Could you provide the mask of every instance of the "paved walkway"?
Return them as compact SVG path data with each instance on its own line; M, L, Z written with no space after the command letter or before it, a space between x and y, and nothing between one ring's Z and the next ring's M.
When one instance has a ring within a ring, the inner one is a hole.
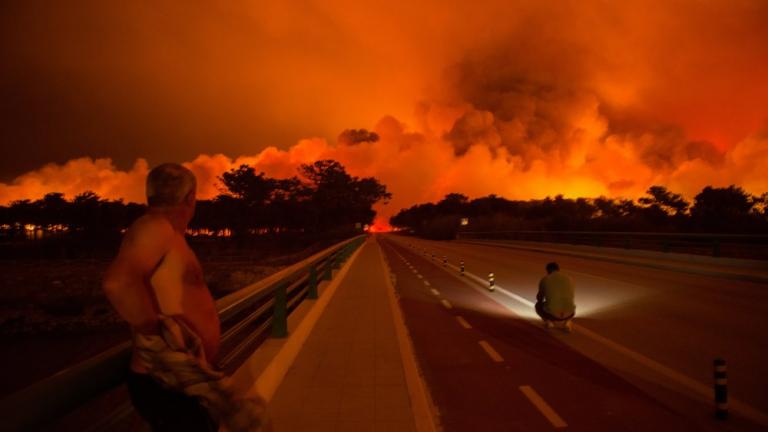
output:
M364 246L298 355L272 400L270 409L276 432L289 431L347 431L362 432L373 431L410 432L415 431L413 414L386 284L386 273L383 267L378 245L370 239Z

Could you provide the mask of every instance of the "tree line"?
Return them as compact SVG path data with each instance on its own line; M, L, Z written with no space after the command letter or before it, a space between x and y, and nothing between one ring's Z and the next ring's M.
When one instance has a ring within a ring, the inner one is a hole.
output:
M460 229L471 231L508 231L522 230L549 231L615 231L638 232L698 232L721 233L768 233L768 192L758 196L751 195L739 187L733 185L722 188L707 186L689 202L680 194L675 193L662 186L651 186L645 195L637 200L601 197L595 198L565 198L561 195L535 200L509 200L495 195L469 200L466 196L456 193L449 194L439 202L418 204L402 210L390 219L391 225L428 238L441 239L453 238ZM461 223L462 218L468 218L468 225L462 228Z
M300 166L298 175L287 179L270 178L250 165L242 165L219 176L221 193L211 200L198 200L195 217L190 224L190 229L217 232L226 230L236 236L292 231L317 232L340 229L347 229L372 223L375 213L373 205L381 201L387 202L391 197L385 186L373 177L358 178L347 173L343 165L333 160L322 160ZM128 226L145 211L146 205L105 199L92 192L85 192L67 200L62 193L52 192L37 200L19 200L0 208L0 223L8 232L21 231L30 226L53 230L58 229L91 233L118 232Z

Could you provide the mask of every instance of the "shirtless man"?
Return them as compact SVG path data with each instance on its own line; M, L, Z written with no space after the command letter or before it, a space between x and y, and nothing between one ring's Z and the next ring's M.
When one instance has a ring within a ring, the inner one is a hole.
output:
M199 336L209 363L213 364L220 343L220 323L213 299L204 281L200 264L184 238L185 230L194 213L196 185L192 172L178 164L163 164L150 171L146 183L148 211L132 224L125 235L117 256L104 277L103 288L108 298L117 311L131 326L134 333L158 334L158 314L174 317L182 321ZM134 348L127 382L132 401L138 413L148 421L154 430L217 430L215 423L195 398L165 388L148 375Z

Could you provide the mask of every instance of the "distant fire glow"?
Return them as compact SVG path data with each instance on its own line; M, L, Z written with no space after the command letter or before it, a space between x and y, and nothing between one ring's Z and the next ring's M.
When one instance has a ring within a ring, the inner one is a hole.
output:
M380 233L391 232L392 228L385 220L377 219L374 224L367 227L366 231L370 233Z
M232 231L227 228L219 230L214 230L203 228L198 229L187 229L186 234L193 237L232 237Z

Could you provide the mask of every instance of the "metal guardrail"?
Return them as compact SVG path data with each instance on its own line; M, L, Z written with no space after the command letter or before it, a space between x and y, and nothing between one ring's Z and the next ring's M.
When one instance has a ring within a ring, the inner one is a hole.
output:
M763 259L768 259L768 235L731 234L687 233L621 232L574 231L461 231L456 234L458 239L490 239L560 243L591 246L687 253L725 257Z
M339 268L365 240L365 236L358 236L328 249L282 277L244 295L237 292L217 301L222 328L220 362L219 367L231 373L268 337L282 338L287 336L287 316L305 299L317 299L317 287L322 280L330 280L333 275L333 270ZM57 421L73 413L119 387L124 381L131 354L131 343L127 341L57 373L3 399L0 403L0 416L3 430L28 430L55 429ZM123 397L106 412L91 413L87 418L93 423L79 430L109 430L132 412L129 400Z

